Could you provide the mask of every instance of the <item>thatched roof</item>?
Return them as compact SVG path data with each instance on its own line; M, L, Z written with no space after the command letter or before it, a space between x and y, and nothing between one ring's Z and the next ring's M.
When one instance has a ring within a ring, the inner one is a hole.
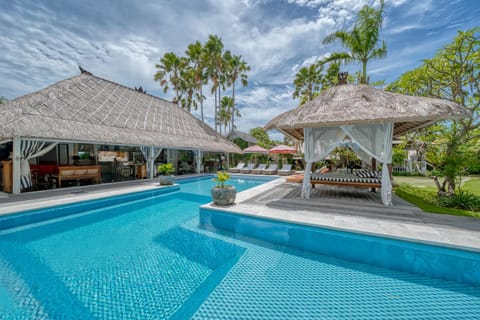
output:
M108 144L157 146L167 148L196 149L211 151L241 153L240 148L183 109L170 102L92 75L85 71L80 75L61 81L41 90L7 102L0 105L0 141L16 136L45 139Z
M227 135L227 137L233 140L234 139L239 138L244 141L247 142L255 144L258 143L257 139L250 135L251 134L246 133L233 129Z
M387 121L395 123L394 130L394 135L399 136L409 131L443 119L459 118L468 116L469 111L456 103L446 100L409 96L376 89L367 85L339 85L324 91L317 97L302 106L281 114L265 125L266 130L276 129L296 139L303 140L303 128L358 124L379 123Z

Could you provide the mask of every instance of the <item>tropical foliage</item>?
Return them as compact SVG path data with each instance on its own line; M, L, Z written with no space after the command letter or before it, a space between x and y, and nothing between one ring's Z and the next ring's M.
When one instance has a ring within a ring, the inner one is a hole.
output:
M295 87L293 94L293 98L300 98L300 106L316 97L322 91L337 84L337 77L340 69L338 63L331 63L325 73L322 73L324 66L324 62L317 62L307 67L302 67L297 73L293 82Z
M217 182L217 184L216 188L225 188L225 182L229 180L230 179L230 175L228 172L224 171L218 171L216 177L212 179L215 182Z
M349 63L358 62L362 63L362 71L360 81L362 83L368 83L367 70L367 64L369 60L385 58L387 51L387 47L386 42L379 39L379 36L383 21L384 1L380 0L380 5L378 9L372 7L367 5L362 8L359 12L352 30L342 30L334 32L325 38L323 44L329 44L339 40L343 47L348 51L335 52L323 60L326 63L331 61Z
M263 128L264 127L257 127L250 130L249 133L252 136L258 141L258 145L264 148L269 149L275 145L275 142L271 140L266 132Z
M433 58L425 60L421 66L404 74L396 81L388 86L387 90L413 95L442 98L454 101L469 109L472 113L468 117L453 121L443 121L410 136L416 145L420 147L420 154L435 166L436 172L435 180L439 195L451 195L455 193L459 177L470 170L470 165L480 161L479 141L480 137L480 98L479 94L480 86L480 28L475 28L467 31L459 31L454 40L439 51ZM444 180L440 182L442 176Z
M250 68L242 57L224 49L224 45L221 38L215 35L210 35L207 41L203 44L198 41L188 45L184 57L180 57L171 52L165 53L156 66L157 70L153 79L159 82L165 93L172 89L175 94L173 101L189 111L200 109L201 120L204 121L204 102L206 98L204 94L204 86L209 86L209 91L214 97L214 122L216 131L222 132L222 127L225 132L228 127L235 128L235 118L241 116L235 102L236 87L238 82L243 86L248 86L248 72ZM225 96L227 91L232 96Z

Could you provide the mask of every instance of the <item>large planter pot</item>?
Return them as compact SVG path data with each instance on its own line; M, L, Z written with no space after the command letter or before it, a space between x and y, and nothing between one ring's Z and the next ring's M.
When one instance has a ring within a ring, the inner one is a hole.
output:
M165 175L163 176L159 176L159 184L162 185L173 185L174 181L174 176L172 175Z
M235 187L231 186L226 186L223 188L212 187L211 192L213 201L216 205L223 206L225 206L233 204L235 200L236 196L236 191Z

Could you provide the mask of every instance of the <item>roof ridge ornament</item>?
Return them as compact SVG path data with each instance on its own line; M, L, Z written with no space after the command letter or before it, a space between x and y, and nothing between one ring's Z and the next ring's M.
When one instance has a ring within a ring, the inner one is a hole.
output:
M341 85L348 84L348 72L340 72L337 77L338 79L338 84L336 85Z
M92 75L93 77L93 74L80 66L79 64L78 66L81 73L81 74Z

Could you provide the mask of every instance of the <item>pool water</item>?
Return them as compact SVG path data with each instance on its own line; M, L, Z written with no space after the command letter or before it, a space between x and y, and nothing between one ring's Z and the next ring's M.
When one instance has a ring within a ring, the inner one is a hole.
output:
M117 202L83 212L0 232L0 319L268 319L477 319L480 312L480 287L397 271L309 252L220 230L212 231L199 227L199 205L210 201L209 190L213 184L208 178L182 181L180 191L131 200L125 203ZM233 182L240 191L268 181L264 180L241 179Z

